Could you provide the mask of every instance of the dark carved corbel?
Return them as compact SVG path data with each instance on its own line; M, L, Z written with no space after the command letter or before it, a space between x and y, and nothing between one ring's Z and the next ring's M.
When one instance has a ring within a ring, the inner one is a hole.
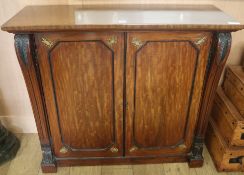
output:
M19 54L20 57L25 65L29 64L28 63L28 57L27 53L28 55L29 43L29 35L27 34L16 34L15 37L15 46L17 54Z
M218 45L219 61L222 62L224 60L227 54L228 53L231 46L231 34L227 32L228 33L217 33L216 36L218 40Z

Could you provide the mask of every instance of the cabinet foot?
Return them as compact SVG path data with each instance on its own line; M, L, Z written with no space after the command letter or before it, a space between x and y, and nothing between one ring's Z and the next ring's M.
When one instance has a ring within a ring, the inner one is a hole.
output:
M56 173L57 172L57 168L56 164L41 164L41 168L43 173Z
M188 166L191 168L201 167L203 166L203 162L204 162L202 154L203 150L203 139L201 138L195 138L194 141L191 151L189 154L188 161Z
M194 159L196 160L193 159L189 160L188 163L189 168L195 168L202 167L203 166L203 162L204 162L203 158L201 159Z
M52 153L51 147L48 145L42 145L42 152L43 158L41 164L42 172L45 173L55 173L57 172L57 168L56 161Z

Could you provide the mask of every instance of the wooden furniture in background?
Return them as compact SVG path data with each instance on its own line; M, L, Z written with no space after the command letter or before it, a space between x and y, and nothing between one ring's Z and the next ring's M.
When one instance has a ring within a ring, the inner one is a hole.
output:
M244 171L244 157L240 155L244 155L244 149L239 147L231 147L231 148L227 145L222 136L219 132L214 122L213 122L211 118L210 120L206 135L206 145L215 165L218 171Z
M212 112L212 118L215 123L215 125L225 140L228 146L244 146L244 118L241 116L236 108L226 96L223 91L221 87L219 87L215 98L213 107Z
M240 66L231 66L226 69L226 71L225 78L222 86L227 96L236 107L242 116L244 117L244 76L243 71L244 73L244 68Z
M226 70L224 81L222 85L223 87L219 87L216 94L212 110L211 117L211 122L209 123L209 127L208 132L206 136L206 145L209 151L218 171L244 171L244 119L242 115L238 111L239 104L244 101L244 97L240 93L242 90L242 77L244 77L244 72L242 66L229 66Z
M243 29L244 27L219 10L212 6L133 6L49 6L27 7L3 25L2 29L15 34L15 45L18 58L28 89L36 121L43 154L42 168L43 172L56 172L56 166L108 164L148 163L165 162L181 162L188 161L190 167L197 167L202 166L203 162L202 154L204 137L213 100L220 76L228 56L231 44L231 32ZM219 16L216 20L212 17L213 13ZM174 17L168 18L171 13Z

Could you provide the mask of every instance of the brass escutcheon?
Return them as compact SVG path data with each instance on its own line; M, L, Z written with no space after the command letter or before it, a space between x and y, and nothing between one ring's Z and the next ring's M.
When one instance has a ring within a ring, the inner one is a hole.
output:
M196 40L195 43L196 45L200 45L204 43L206 40L207 39L205 35L204 37L200 38L197 42Z
M114 147L111 147L110 150L111 152L116 153L118 152L118 148Z
M137 150L138 148L135 146L134 146L130 148L129 152L133 152Z
M136 38L132 38L132 42L131 42L137 49L141 47L143 44L144 43L140 40Z
M115 36L110 37L112 38L107 39L107 43L110 47L114 45L112 44L116 44L117 42L117 37Z
M67 148L63 146L60 150L60 153L64 154L68 152Z
M51 48L53 46L53 42L52 42L45 38L42 38L42 43L49 48Z
M182 149L186 149L186 145L184 144L180 144L178 147Z

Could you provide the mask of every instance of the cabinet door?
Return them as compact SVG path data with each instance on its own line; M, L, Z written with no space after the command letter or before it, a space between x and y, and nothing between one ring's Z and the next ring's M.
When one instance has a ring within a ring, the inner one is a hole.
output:
M123 152L122 146L123 121L123 71L124 35L119 33L42 33L35 36L37 46L38 58L38 64L40 69L49 125L50 129L54 152L57 157L86 157L121 156Z
M211 34L194 32L190 33L182 32L132 32L127 35L126 85L126 98L127 102L126 119L126 155L134 156L167 155L180 154L184 155L190 150L194 133L194 129L196 124L204 79L208 58L211 41Z

